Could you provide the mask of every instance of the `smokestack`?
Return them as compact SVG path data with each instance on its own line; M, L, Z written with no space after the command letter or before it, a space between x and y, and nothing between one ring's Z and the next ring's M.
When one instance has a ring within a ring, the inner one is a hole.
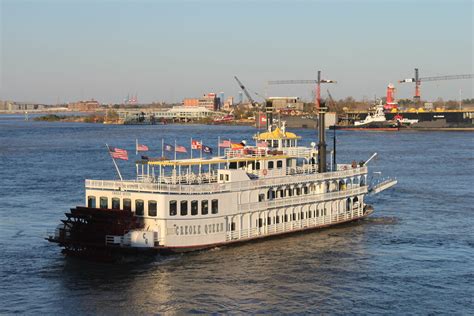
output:
M266 126L268 131L270 131L273 124L273 109L272 100L266 100L265 109L267 121L266 119Z
M325 130L325 118L326 108L324 103L321 103L320 95L318 92L317 97L317 107L319 120L318 123L319 134L318 153L318 172L323 173L327 171L326 164L326 153ZM317 91L320 92L321 76L321 71L318 71L317 84Z

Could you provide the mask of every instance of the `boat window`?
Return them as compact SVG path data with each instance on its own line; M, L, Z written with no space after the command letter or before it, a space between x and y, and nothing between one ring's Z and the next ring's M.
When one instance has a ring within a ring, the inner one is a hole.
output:
M295 221L296 219L296 215L294 212L292 215L292 220Z
M191 215L197 215L198 213L198 202L197 200L193 200L192 202L191 200Z
M175 200L173 200L169 202L169 214L170 216L174 216L177 215L177 201Z
M236 162L233 162L229 163L229 169L237 169L237 163Z
M278 216L276 216L275 221L276 224L279 224L280 222L280 217Z
M211 203L211 210L212 214L217 214L218 212L218 201L217 199L213 199Z
M261 166L261 164L258 160L258 162L256 162L256 167L255 168L256 170L260 170Z
M302 211L300 214L300 219L304 219L304 214Z
M309 192L309 188L306 186L304 186L303 189L304 194L308 194Z
M151 201L148 201L148 216L157 216L157 202L153 200L149 200Z
M258 226L260 229L263 225L263 223L262 218L259 218L258 221Z
M232 221L231 226L231 230L230 228L231 231L235 231L236 226L234 221L233 223Z
M273 200L275 197L275 193L273 189L269 189L268 193L267 194L267 199L269 200Z
M186 216L188 212L188 202L184 200L180 202L180 215L182 216Z
M280 160L278 160L277 163L277 168L282 168L283 166L283 162Z
M220 174L220 180L223 181L224 179L224 175L222 174Z
M120 208L120 199L118 198L112 198L112 209L117 210L121 209Z
M207 215L208 213L208 200L202 200L201 203L201 215Z
M131 200L129 199L123 199L123 210L130 211L131 211Z
M100 197L100 208L107 209L108 207L108 198L106 197Z
M289 189L287 190L288 192L288 196L291 196L289 197L293 196L293 189Z
M312 215L311 211L308 211L308 218L311 218L312 216Z
M267 225L271 225L271 217L267 217Z
M136 215L140 216L144 215L144 201L142 200L136 200L135 203L135 211Z
M274 161L269 161L268 164L268 169L273 169L274 167Z
M259 194L259 202L261 202L265 200L265 194Z
M227 173L225 176L225 181L229 181L229 176Z
M288 216L286 213L284 216L284 222L288 222Z
M96 198L93 196L88 196L87 206L90 208L96 208Z

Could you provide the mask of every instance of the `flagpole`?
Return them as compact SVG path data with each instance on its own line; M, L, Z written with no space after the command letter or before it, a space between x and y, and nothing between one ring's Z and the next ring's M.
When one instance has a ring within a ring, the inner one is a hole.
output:
M164 140L162 137L162 160L164 157Z
M176 151L176 147L177 143L175 138L174 149L174 159L176 162L177 156Z
M220 136L218 136L218 157L220 157ZM220 162L218 165L218 169L220 169Z
M138 155L138 139L136 139L136 155Z
M192 159L193 158L193 154L192 141L192 137L191 140L191 145L190 149L191 147L190 154L190 158Z
M123 179L119 169L115 161L115 160L110 153L110 149L107 143L106 146L108 150L108 152L115 166L117 172L121 181L123 181Z

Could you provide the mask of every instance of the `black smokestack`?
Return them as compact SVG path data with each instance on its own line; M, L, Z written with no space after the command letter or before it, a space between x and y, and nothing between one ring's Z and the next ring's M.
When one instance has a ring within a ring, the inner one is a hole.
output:
M319 117L318 126L319 132L318 155L318 170L321 174L327 171L326 164L326 148L327 146L325 140L325 104L320 102L319 105Z
M265 108L267 121L266 122L267 126L267 130L269 130L269 126L270 128L273 124L273 109L272 100L266 100Z

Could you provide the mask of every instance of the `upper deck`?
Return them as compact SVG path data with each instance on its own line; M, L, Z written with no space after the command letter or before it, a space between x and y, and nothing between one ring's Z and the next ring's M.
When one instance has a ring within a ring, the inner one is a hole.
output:
M286 174L282 174L281 176L241 181L222 183L217 182L203 183L196 185L184 183L169 184L165 183L153 183L145 179L139 180L126 180L122 181L106 180L86 180L85 185L86 189L109 190L131 192L156 193L198 194L203 194L225 192L231 192L256 189L274 186L295 185L309 181L317 181L336 180L342 178L353 177L367 174L367 166L358 166L354 168L350 165L344 165L338 164L338 170L324 173L317 173L317 167L313 170L298 170L294 173ZM286 176L291 174L291 177Z

